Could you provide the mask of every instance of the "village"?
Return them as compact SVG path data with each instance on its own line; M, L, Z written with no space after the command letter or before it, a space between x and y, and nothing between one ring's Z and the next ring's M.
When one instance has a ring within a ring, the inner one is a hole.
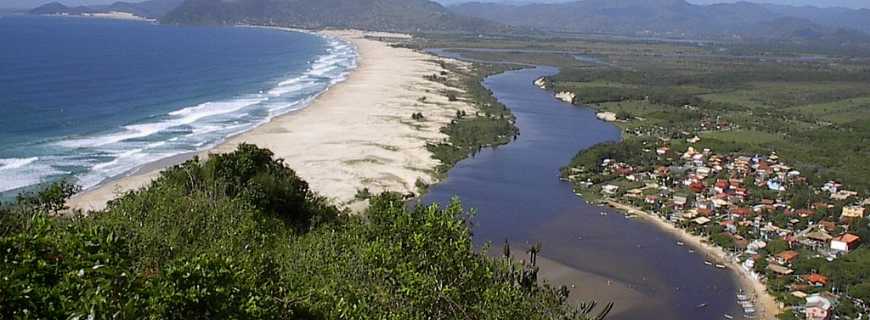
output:
M867 263L862 244L867 233L866 211L870 204L870 199L833 180L815 185L778 155L718 154L713 150L697 147L702 138L693 136L684 143L665 140L637 142L624 148L642 148L637 153L605 151L598 153L596 165L576 161L563 171L563 177L574 185L578 195L591 202L616 204L630 207L657 217L724 250L741 273L765 285L770 293L793 318L815 320L833 319L834 309L840 313L867 314L868 308L863 280ZM752 317L755 311L753 304L742 300L747 317ZM854 263L848 261L856 250L862 250L861 255ZM842 270L847 266L858 264L859 270ZM716 267L726 267L707 260L706 264ZM687 146L676 150L676 145Z

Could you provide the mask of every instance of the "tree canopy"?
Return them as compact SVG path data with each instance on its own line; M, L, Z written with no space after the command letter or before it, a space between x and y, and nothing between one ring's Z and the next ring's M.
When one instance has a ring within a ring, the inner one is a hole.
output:
M55 218L52 208L26 199L0 209L0 256L0 319L70 318L295 319L590 319L603 317L611 307L598 308L593 304L565 305L566 292L533 282L535 268L480 254L474 248L469 227L471 216L457 201L444 208L436 205L407 208L398 194L374 195L364 216L346 215L309 189L307 184L267 150L244 144L234 153L193 160L167 170L147 188L131 192L110 203L105 210L84 216L71 214ZM60 188L29 196L40 197L56 194Z

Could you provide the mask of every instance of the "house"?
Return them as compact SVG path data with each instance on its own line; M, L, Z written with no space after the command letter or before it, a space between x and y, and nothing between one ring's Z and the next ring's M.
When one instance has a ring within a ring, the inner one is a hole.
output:
M775 273L776 273L780 275L791 275L794 271L786 267L780 265L774 264L769 264L767 268Z
M826 183L825 183L821 190L829 192L833 194L838 192L839 188L843 185L835 181L830 181Z
M821 287L825 286L828 282L828 281L827 277L817 273L813 273L808 275L803 276L803 279L812 285L819 287Z
M633 174L634 170L631 166L623 164L618 164L615 169L615 173L620 176L628 176Z
M576 97L576 95L572 92L567 91L563 91L556 94L555 97L560 100L567 103L573 103L573 102ZM615 113L614 115L614 120L606 120L609 121L615 121Z
M806 238L814 242L814 245L825 245L834 238L828 234L824 229L820 228L818 230L810 232L806 234Z
M693 222L699 225L704 225L710 222L711 221L709 218L703 217L699 217L695 219L694 218Z
M696 193L700 193L704 191L706 188L706 187L702 182L698 181L690 183L689 185L689 189Z
M739 208L733 208L730 210L730 214L737 217L746 217L751 215L753 211L749 208L737 207Z
M791 294L793 296L801 299L805 299L808 295L805 292L801 291L792 291Z
M766 175L772 172L772 170L770 166L767 162L762 160L761 162L760 160L756 168L756 172L761 175Z
M656 153L659 155L665 155L670 152L670 148L665 146L666 147L660 147L656 149Z
M782 265L790 264L792 262L799 256L799 253L793 250L787 250L779 253L775 255L775 258L776 262Z
M851 197L857 196L858 193L853 191L843 190L841 190L831 194L831 198L837 200L846 200Z
M831 318L831 313L832 303L828 299L821 296L822 295L814 294L806 297L805 311L805 315L807 320L827 320Z
M768 179L767 184L768 189L775 191L785 191L785 187L778 181L774 180L769 180Z
M728 180L720 179L718 179L715 184L714 189L714 191L718 193L722 193L726 191L729 188L730 184Z
M611 112L600 112L602 113L597 113L596 116L598 119L610 122L614 122L617 120L617 116L615 113Z
M674 196L673 199L673 203L676 208L681 209L686 205L688 201L687 197L683 196Z
M602 187L602 191L604 194L613 195L617 193L619 189L619 187L617 186L608 184Z
M838 251L844 252L848 252L854 249L859 245L861 240L859 236L848 233L832 239L830 245L831 249Z
M843 207L842 213L841 215L841 219L863 219L864 217L865 209L864 207L856 206L849 206L847 207Z
M829 221L827 221L823 220L818 223L820 227L821 227L827 231L827 232L831 232L835 231L837 227L836 223Z
M814 216L816 212L812 210L808 209L799 209L795 211L795 214L800 217L805 218L809 217Z
M669 176L670 172L670 171L669 167L663 166L659 166L661 167L656 168L655 172L656 176L661 177L665 177Z

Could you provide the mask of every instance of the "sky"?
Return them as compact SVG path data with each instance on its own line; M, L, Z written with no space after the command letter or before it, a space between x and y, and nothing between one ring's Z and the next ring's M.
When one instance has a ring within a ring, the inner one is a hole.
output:
M828 7L837 6L853 8L866 8L870 9L870 0L756 0L755 2L762 2L793 5L811 5L823 7ZM51 1L58 1L71 6L97 4L108 4L116 0L0 0L0 8L32 8ZM477 0L484 2L563 2L572 0ZM738 0L688 0L689 2L703 4L727 2L735 2ZM444 3L466 2L469 0L435 0Z
M870 9L870 0L747 0L751 2L768 3L790 5L808 5L820 7L844 7L857 9L860 8L866 8ZM481 2L496 2L519 3L565 2L577 0L475 0ZM733 2L737 2L741 0L686 0L691 3L704 4ZM467 2L471 0L433 0L442 3L452 3Z

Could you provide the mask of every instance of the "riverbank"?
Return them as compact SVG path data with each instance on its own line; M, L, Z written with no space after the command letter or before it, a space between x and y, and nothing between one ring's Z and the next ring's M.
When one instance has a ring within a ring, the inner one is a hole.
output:
M724 265L729 269L735 273L735 277L743 290L750 296L754 298L758 315L760 319L775 319L777 315L783 311L774 297L768 293L766 286L759 280L751 276L749 272L745 270L732 259L729 258L727 253L720 247L711 244L704 238L700 236L692 234L683 229L677 227L666 221L656 214L648 212L632 206L623 204L613 201L606 201L608 205L629 214L633 214L682 240L685 244L698 250L715 263Z
M351 72L346 80L331 87L302 110L278 117L267 123L250 131L228 139L214 148L199 154L204 158L210 153L230 152L242 143L251 143L271 150L310 184L312 189L333 200L337 205L358 209L362 203L354 197L363 187L375 192L387 190L406 193L416 192L418 183L433 184L435 168L440 164L427 149L427 144L443 141L447 136L439 131L453 120L458 110L473 113L470 103L462 100L450 99L443 92L449 90L458 91L441 82L424 79L424 75L439 74L445 70L440 63L448 61L409 49L392 47L386 42L372 40L367 33L356 31L323 31L320 35L339 38L354 44L358 54L357 69ZM164 168L185 161L185 156L145 166L150 170L143 169L86 191L72 198L68 203L71 208L86 210L98 210L118 194L147 185ZM461 68L468 68L469 64L456 61L448 62ZM425 119L419 120L412 119L413 113L421 113ZM378 33L373 36L388 38L389 34Z

